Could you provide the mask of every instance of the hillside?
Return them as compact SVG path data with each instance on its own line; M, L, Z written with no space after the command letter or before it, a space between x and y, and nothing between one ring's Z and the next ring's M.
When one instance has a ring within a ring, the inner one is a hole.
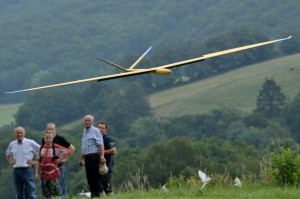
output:
M110 73L112 69L96 61L95 57L100 56L120 64L129 56L138 55L151 45L157 54L146 56L156 64L162 64L182 60L200 51L194 46L206 39L231 30L238 26L246 26L253 32L257 31L269 39L279 38L290 34L294 31L299 31L298 20L300 16L299 7L299 2L295 0L267 0L263 1L257 0L247 1L229 0L225 1L215 0L204 0L200 2L196 0L184 1L180 0L162 1L157 0L149 1L136 1L132 0L114 1L82 1L78 0L50 1L7 1L1 0L0 5L0 24L1 30L6 30L0 32L0 102L6 102L19 101L25 97L21 93L18 97L2 95L3 91L16 90L27 87L43 85ZM217 40L216 45L207 49L202 48L205 52L214 50L221 45ZM244 32L236 33L236 36L245 36ZM254 37L250 36L243 39L250 41ZM168 53L171 49L175 52ZM193 48L197 49L194 53Z
M282 90L286 95L288 100L293 99L300 89L300 54L297 54L257 64L242 68L220 75L200 81L183 86L178 87L154 94L149 98L151 106L156 116L168 117L173 116L187 115L199 113L203 113L216 108L227 107L240 109L245 112L250 112L255 108L256 98L262 85L266 78L272 78L280 85Z
M21 104L3 104L5 105L0 105L0 128L4 125L11 124L15 122L14 120L15 120L13 116L18 110L19 106L23 105Z

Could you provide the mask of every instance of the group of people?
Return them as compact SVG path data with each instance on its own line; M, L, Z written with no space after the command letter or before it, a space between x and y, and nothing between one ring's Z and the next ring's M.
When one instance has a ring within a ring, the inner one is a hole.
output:
M10 143L6 151L6 158L8 162L13 168L13 177L17 199L37 199L37 193L35 183L35 179L40 179L43 195L47 198L52 198L58 196L66 199L68 195L66 185L66 172L65 163L71 156L76 148L63 137L56 134L56 127L55 123L48 123L42 139L41 145L31 139L25 138L25 129L22 127L15 128L15 133L16 139ZM116 155L116 144L112 138L107 135L107 123L103 121L98 122L97 127L93 126L94 118L92 115L86 115L83 119L85 127L83 131L82 138L81 155L79 161L79 166L85 166L86 176L91 194L91 198L99 197L104 191L107 196L113 195L112 180L112 173L114 165L113 155ZM99 174L99 168L106 165L108 170L106 174Z

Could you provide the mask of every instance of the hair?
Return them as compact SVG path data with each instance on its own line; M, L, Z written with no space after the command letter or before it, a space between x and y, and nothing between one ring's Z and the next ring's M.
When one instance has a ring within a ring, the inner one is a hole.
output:
M56 130L56 124L52 122L48 122L50 123L47 123L46 128L47 129L49 125L53 125Z
M105 125L106 129L108 129L108 125L107 122L103 121L99 121L97 124L97 127L100 123L101 124Z
M53 163L54 161L54 160L59 158L60 157L56 156L55 146L53 142L52 141L52 146L53 156L51 160ZM41 151L44 146L43 144L40 148L39 152L40 154L40 163L42 159L41 152ZM44 133L44 137L46 134L52 134L52 135L54 134L47 132L49 131L45 131Z
M24 128L20 126L15 128L15 132L17 132L17 130L22 130L25 135L25 128Z
M52 134L54 138L54 136L52 132L48 132L47 130L45 131L44 132L44 136L48 134Z
M84 115L84 120L87 118L91 118L92 121L94 121L94 117L91 115L86 115L85 117Z

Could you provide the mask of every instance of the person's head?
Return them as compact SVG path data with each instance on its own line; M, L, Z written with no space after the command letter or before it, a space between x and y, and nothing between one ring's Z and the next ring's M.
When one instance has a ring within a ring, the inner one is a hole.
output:
M22 142L25 136L25 129L22 127L16 127L15 129L15 133L16 139L19 141L17 142Z
M102 134L106 134L108 126L106 122L105 121L102 121L98 122L97 126Z
M46 131L45 130L44 137L44 141L46 146L51 146L53 141L54 135L53 133Z
M85 117L84 115L83 121L86 128L88 128L92 126L93 125L94 117L91 115L86 115Z
M55 123L48 123L46 127L46 131L49 133L53 133L54 138L56 135L56 127Z

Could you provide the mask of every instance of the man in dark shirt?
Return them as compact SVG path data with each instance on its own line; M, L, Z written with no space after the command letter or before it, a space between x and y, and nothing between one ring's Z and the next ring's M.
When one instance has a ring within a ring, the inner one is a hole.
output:
M107 123L103 121L100 121L97 125L97 126L102 134L104 143L104 155L106 160L106 164L108 168L108 173L104 175L101 175L100 179L101 177L102 188L106 194L108 196L112 196L114 193L112 187L112 175L114 164L113 154L114 155L115 155L117 150L116 148L116 144L113 139L109 136L107 134Z
M75 150L75 147L71 144L62 136L60 136L56 134L56 127L55 123L48 123L46 127L46 131L49 133L53 133L54 136L53 143L57 144L69 149L71 151L70 154L64 161L68 160ZM62 164L59 164L60 175L59 179L61 187L61 191L60 196L67 198L66 178L66 170L64 162L60 163ZM44 139L42 139L42 145L44 145Z

